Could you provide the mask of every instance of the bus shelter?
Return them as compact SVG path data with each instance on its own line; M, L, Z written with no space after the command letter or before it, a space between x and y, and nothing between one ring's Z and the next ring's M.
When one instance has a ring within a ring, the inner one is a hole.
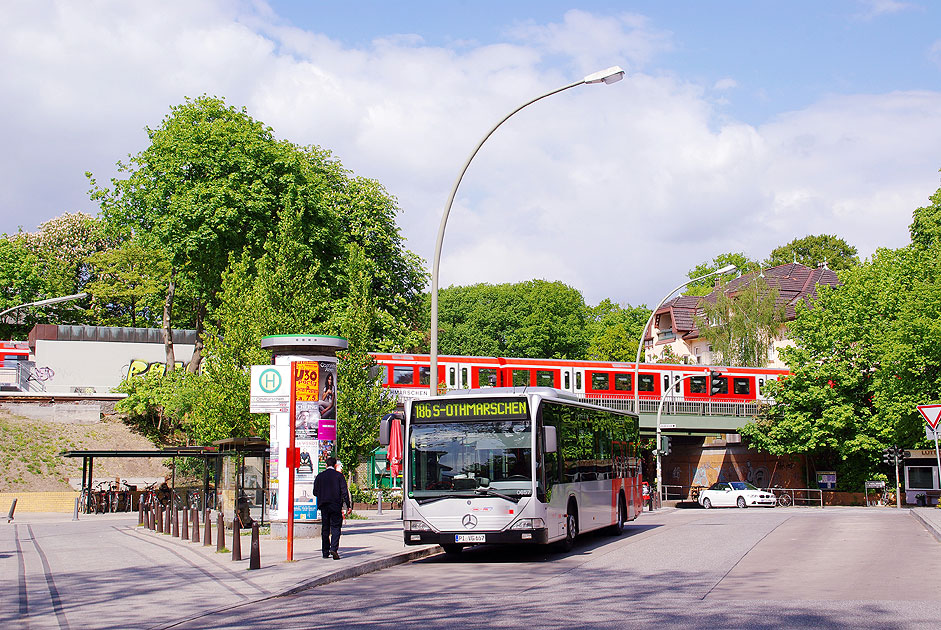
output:
M216 461L217 499L217 507L225 516L227 524L238 520L241 527L248 527L253 521L263 525L270 521L269 510L269 501L268 484L270 464L270 450L267 440L256 437L247 438L230 438L214 442L213 447L218 450L218 457ZM271 500L275 500L276 494L271 494Z
M211 466L216 466L220 454L215 446L188 446L149 450L76 450L64 451L60 455L64 457L83 459L81 492L87 503L83 508L88 511L91 507L92 497L96 489L93 484L94 464L96 458L159 458L171 460L170 490L173 496L177 496L176 477L176 459L181 458L197 458L202 460L203 475L201 492L197 494L199 504L191 506L200 509L213 508L211 497L216 497L216 486L210 483L209 472ZM142 490L135 487L129 489L134 503L131 509L136 509Z

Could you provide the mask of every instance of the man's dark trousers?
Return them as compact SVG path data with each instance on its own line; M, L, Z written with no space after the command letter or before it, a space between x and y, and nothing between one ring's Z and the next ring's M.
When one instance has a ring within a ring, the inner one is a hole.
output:
M332 552L338 551L343 519L342 510L342 504L326 503L318 507L321 516L322 534L322 552L325 556Z

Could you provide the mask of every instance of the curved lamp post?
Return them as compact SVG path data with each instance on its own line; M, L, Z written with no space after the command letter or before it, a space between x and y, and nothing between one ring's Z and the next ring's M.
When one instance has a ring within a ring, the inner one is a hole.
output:
M33 306L43 306L52 304L62 302L80 299L86 297L88 293L80 293L71 295L56 297L18 305L0 312L0 317L21 308Z
M507 120L525 107L549 96L580 85L601 83L610 84L621 80L625 73L620 67L615 66L589 75L580 80L545 93L530 100L517 107L504 117L485 134L475 147L463 165L451 189L438 231L432 269L430 343L430 367L431 383L430 394L436 397L438 386L437 358L438 354L438 288L440 257L448 217L459 186L471 162L487 139Z
M681 284L664 296L656 307L652 311L642 331L636 354L633 385L634 389L634 411L639 417L640 413L639 404L639 382L638 382L641 354L647 330L651 326L655 316L660 307L675 293L689 284L712 276L724 274L736 271L738 267L730 264L718 270L686 281ZM656 456L657 468L657 491L660 492L660 439L659 412L658 410Z

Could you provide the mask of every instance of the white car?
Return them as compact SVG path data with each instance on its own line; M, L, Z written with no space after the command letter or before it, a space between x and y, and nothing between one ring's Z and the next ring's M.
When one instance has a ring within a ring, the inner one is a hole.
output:
M751 506L761 506L774 507L777 502L776 497L772 493L764 491L747 482L735 481L737 482L717 482L707 489L701 491L697 501L706 509L714 507L729 507L736 506L740 508L745 508Z

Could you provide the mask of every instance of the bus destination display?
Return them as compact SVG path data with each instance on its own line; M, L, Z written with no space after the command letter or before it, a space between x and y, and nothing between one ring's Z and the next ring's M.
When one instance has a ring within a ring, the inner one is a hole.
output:
M528 419L528 405L526 399L473 399L451 400L444 399L417 401L413 403L413 420L420 422L425 421L436 421L506 419Z

